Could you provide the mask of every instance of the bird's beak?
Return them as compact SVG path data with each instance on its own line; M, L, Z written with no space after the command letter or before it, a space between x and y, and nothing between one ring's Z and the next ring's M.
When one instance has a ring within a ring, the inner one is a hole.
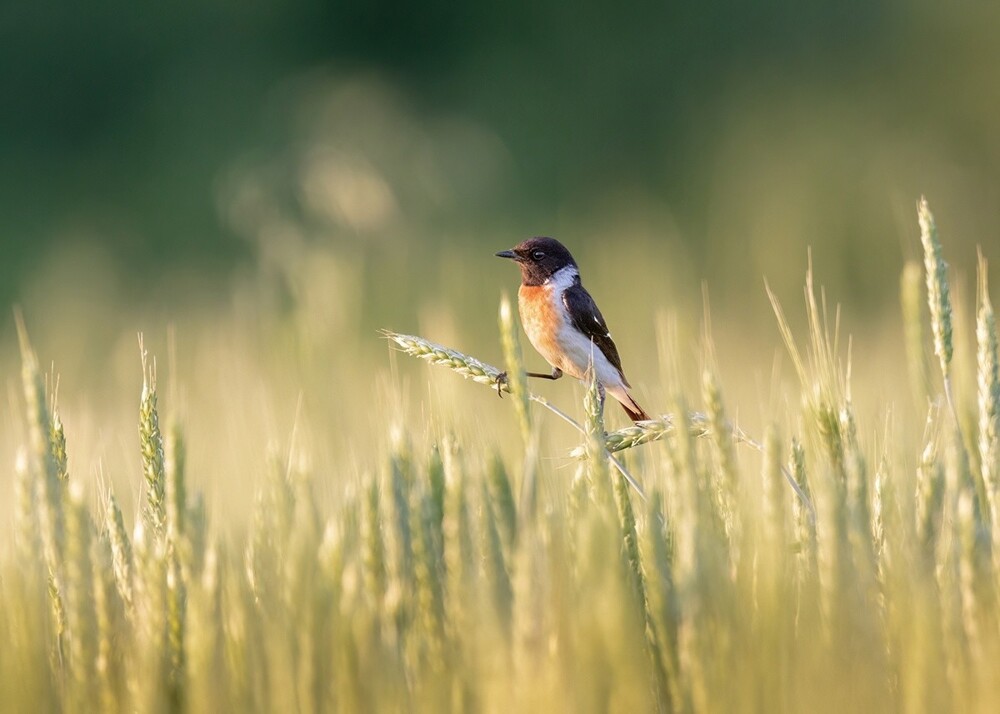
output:
M506 250L495 253L497 254L494 254L498 257L510 259L517 261L518 257L516 253L512 250Z

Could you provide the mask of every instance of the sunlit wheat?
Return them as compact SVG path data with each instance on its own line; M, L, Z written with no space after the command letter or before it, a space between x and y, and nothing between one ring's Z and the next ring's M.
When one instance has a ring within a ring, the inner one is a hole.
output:
M515 440L514 447L495 438L492 417L470 413L464 438L444 418L428 413L429 429L415 429L400 410L369 444L377 442L370 472L350 465L314 472L298 439L261 459L256 504L246 526L225 528L231 505L197 491L198 449L220 448L212 436L183 425L170 398L160 403L153 360L143 352L137 440L132 442L134 497L123 504L103 479L92 500L77 469L71 408L65 425L20 321L24 442L14 466L14 546L0 564L0 696L10 711L119 711L697 712L766 711L852 712L993 711L1000 696L1000 556L997 509L998 342L983 260L980 265L974 366L955 350L947 277L930 212L919 204L933 339L950 405L921 375L922 327L907 325L905 337L918 400L930 396L924 431L914 437L883 414L875 424L855 405L850 362L864 357L861 345L840 341L840 316L807 274L803 337L769 291L798 387L791 398L760 408L766 426L759 441L746 434L723 402L723 381L709 357L694 384L671 384L664 415L606 433L601 385L588 378L583 403L565 411L527 389L512 308L501 306L500 331L507 372L418 336L384 333L399 349L503 394ZM548 454L537 436L551 415L573 425L572 440ZM975 368L978 389L963 400L950 392L951 373L961 365ZM902 292L908 322L919 320L910 268ZM954 416L969 415L977 436L965 445ZM310 429L313 446L334 433L321 423Z

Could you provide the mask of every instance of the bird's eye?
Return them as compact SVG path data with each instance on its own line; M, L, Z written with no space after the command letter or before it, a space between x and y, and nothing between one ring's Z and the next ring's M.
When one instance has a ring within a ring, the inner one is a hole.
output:
M540 261L545 257L545 253L540 250L536 250L532 252L532 258L536 261Z

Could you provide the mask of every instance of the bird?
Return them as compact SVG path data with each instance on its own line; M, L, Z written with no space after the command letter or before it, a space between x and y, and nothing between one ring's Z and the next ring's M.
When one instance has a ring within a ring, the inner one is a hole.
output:
M586 380L592 363L602 398L605 391L618 401L632 421L649 420L649 416L628 392L630 385L624 374L619 353L603 316L592 297L583 286L578 266L568 249L556 239L549 237L534 237L520 243L511 249L497 252L495 256L515 261L520 268L522 281L518 291L518 306L522 326L531 343L553 369L550 374L527 372L530 377L556 380L566 374L580 380Z

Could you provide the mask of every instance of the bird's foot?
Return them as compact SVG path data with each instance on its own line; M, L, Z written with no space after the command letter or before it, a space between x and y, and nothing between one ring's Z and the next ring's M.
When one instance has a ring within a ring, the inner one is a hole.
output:
M505 371L497 375L495 383L497 391L498 397L502 399L502 386L508 383L508 379L507 372Z

